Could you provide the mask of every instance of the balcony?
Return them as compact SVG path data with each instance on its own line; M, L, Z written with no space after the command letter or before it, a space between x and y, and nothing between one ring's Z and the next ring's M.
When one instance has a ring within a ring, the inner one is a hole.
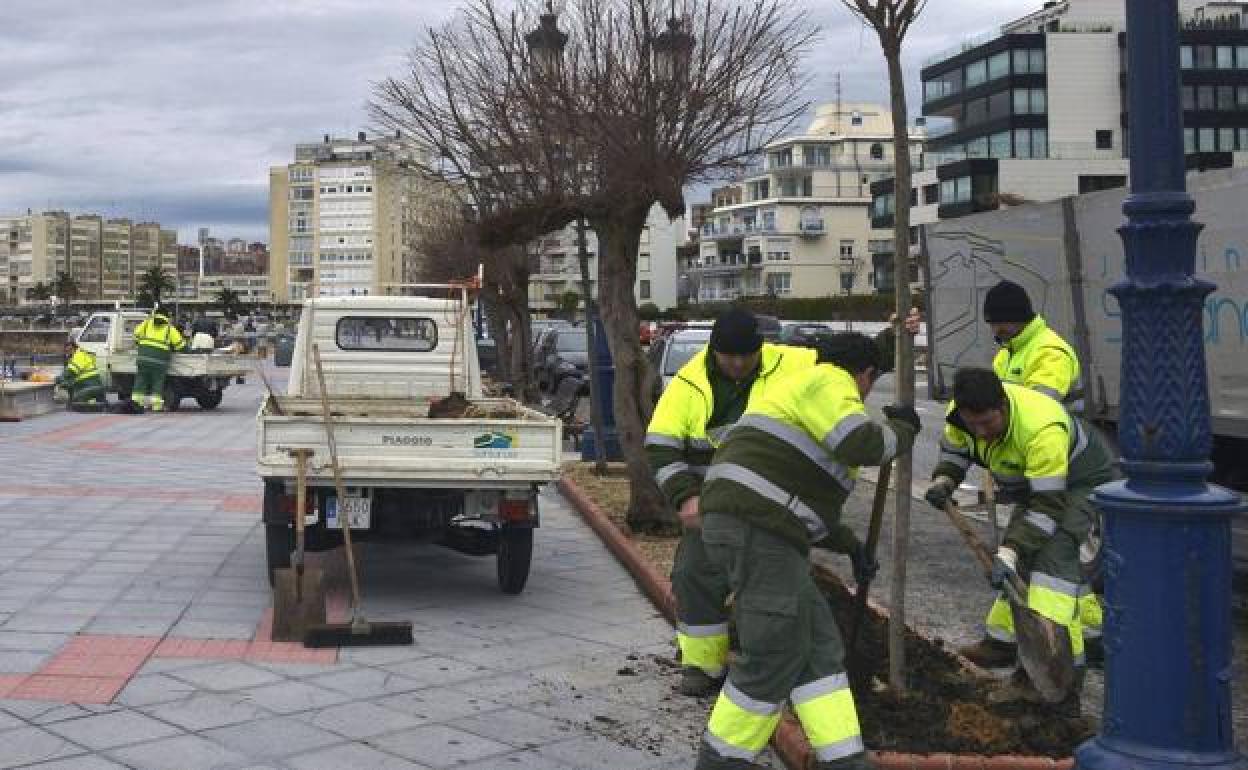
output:
M823 219L800 222L798 227L800 235L804 237L817 237L825 234L825 225Z
M709 288L703 287L698 294L698 302L732 301L738 299L742 296L742 292L738 289L734 289Z
M726 275L737 274L748 269L757 269L761 267L762 259L761 251L752 251L748 256L740 253L728 253L705 257L695 260L691 268L693 272L703 275Z

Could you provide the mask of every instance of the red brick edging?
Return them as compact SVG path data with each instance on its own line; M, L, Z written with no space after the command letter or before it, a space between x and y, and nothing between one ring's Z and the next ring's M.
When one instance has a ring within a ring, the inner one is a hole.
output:
M656 570L626 534L570 479L563 477L557 483L557 487L621 563L632 575L641 589L670 623L675 624L675 601L669 580ZM1051 758L1009 755L993 756L952 754L944 753L927 755L885 751L873 752L868 753L872 764L881 770L1071 770L1074 758L1055 760ZM814 764L810 746L800 726L787 712L772 738L772 747L790 770L803 770Z

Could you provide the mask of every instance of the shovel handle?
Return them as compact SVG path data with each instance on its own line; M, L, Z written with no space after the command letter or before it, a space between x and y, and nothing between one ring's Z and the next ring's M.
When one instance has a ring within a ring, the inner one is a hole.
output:
M337 454L332 412L328 398L319 345L313 343L313 358L318 382L323 418L339 509L339 518L342 525L346 558L348 566L348 573L352 595L352 613L358 617L361 605L359 583L355 561L349 519L345 510L346 493Z
M944 507L944 511L951 522L961 535L968 546L987 574L991 574L993 566L993 558L988 549L973 530L959 510L956 503L952 501L947 501ZM1017 575L1010 575L1008 589L1015 601L1023 603L1027 593L1027 587Z
M892 465L891 461L881 466L878 475L873 499L872 514L864 547L868 555L874 559L881 533L884 508L887 501ZM850 658L854 657L858 638L864 620L870 583L866 582L856 587L854 610L849 635L848 648Z

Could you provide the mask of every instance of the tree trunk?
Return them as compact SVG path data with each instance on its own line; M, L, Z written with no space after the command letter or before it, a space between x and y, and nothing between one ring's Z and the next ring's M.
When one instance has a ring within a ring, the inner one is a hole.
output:
M607 471L601 401L598 367L596 331L594 322L596 310L596 303L593 297L587 245L585 220L581 218L577 223L578 249L578 259L582 281L582 293L584 297L587 344L587 375L589 379L591 424L595 434L595 472L601 476Z
M644 456L644 437L653 408L652 400L653 374L640 346L639 321L634 291L638 248L649 208L648 204L621 204L615 207L609 218L593 221L599 244L598 289L599 305L614 366L614 418L630 481L630 500L627 512L627 522L634 532L678 532L678 524L673 511L668 508Z
M508 328L511 317L496 301L484 299L488 293L483 291L481 301L488 315L487 322L489 332L495 343L497 366L497 375L500 382L514 382L512 375L513 363L511 359L513 346L512 331Z
M893 45L884 46L890 85L895 169L894 260L894 288L897 319L904 319L911 308L910 283L910 194L912 181L905 88L900 60L900 39ZM889 684L895 691L905 690L905 595L913 469L912 454L908 453L897 458L894 471L896 508L891 557L892 570L889 627ZM915 376L912 336L898 329L896 349L896 398L899 405L913 405L915 397Z

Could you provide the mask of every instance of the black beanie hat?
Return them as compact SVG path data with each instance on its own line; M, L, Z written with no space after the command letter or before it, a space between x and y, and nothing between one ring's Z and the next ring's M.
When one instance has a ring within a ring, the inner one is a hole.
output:
M985 296L983 310L984 320L989 323L1030 322L1035 316L1029 296L1023 287L1011 281L1001 281L990 289Z
M713 326L709 346L712 351L728 354L750 354L760 350L764 341L758 332L757 319L749 310L741 307L735 307L728 310L718 317Z

